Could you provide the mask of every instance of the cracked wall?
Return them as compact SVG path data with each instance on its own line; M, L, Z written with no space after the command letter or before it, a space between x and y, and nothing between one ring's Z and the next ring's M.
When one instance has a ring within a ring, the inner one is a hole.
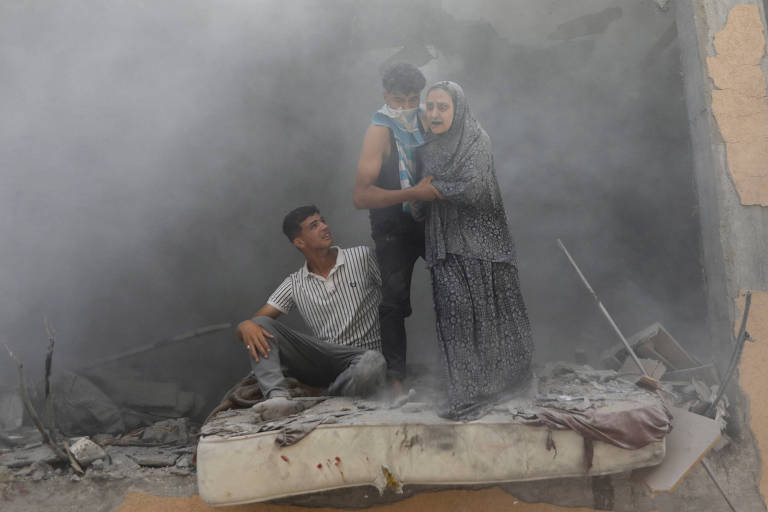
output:
M727 24L714 38L716 56L707 58L707 66L715 87L712 91L712 110L726 146L727 165L743 205L768 205L768 99L766 95L766 80L760 65L765 53L765 28L758 5L741 5L733 8L728 15Z
M720 459L721 476L730 486L738 473L758 488L753 493L763 495L748 510L765 510L765 497L768 493L768 408L763 397L768 383L768 293L768 274L765 256L768 252L768 129L768 102L766 98L766 28L762 2L718 0L676 1L683 51L683 65L694 155L696 183L702 226L702 249L707 280L708 320L714 343L719 343L719 367L723 371L733 349L746 289L754 292L747 330L756 341L745 346L739 369L739 389L730 389L732 414L730 432L735 441L724 451L740 451L744 458ZM751 467L746 472L741 464Z

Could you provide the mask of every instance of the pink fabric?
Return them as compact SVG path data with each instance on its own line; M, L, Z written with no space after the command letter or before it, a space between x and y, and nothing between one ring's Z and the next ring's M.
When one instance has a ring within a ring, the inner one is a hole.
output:
M545 406L537 413L538 419L532 420L531 424L545 426L552 430L560 430L571 429L581 434L585 441L585 465L587 470L592 467L593 441L606 442L625 449L639 449L662 439L671 432L672 415L662 403L618 411L595 409L584 411L570 410ZM556 448L549 439L547 449Z

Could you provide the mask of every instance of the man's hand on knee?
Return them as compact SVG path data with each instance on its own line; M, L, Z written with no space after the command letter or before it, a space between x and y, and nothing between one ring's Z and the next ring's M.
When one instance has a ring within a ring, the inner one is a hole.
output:
M239 324L237 330L237 336L242 341L254 360L259 361L259 354L264 358L268 358L268 353L271 349L268 339L272 339L275 337L262 326L251 320L246 320Z

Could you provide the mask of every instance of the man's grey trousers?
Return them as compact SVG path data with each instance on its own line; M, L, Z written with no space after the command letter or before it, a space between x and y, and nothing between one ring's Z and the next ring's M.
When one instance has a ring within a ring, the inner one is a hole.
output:
M251 368L266 399L278 396L290 396L285 381L286 376L292 377L305 384L315 387L328 387L328 395L365 396L373 393L383 384L386 372L386 363L382 354L376 351L368 350L320 341L313 337L296 331L269 317L261 316L251 319L272 334L273 338L268 340L272 349L268 354L268 358L260 357L258 362L251 358Z

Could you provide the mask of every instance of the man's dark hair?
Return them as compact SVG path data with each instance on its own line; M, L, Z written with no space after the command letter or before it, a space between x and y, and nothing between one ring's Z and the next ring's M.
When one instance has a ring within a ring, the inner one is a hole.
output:
M426 80L423 74L418 68L411 64L403 62L399 62L390 65L385 68L382 74L382 84L385 91L390 94L419 92L426 86Z
M288 213L284 218L283 223L283 232L288 238L291 243L301 233L301 223L307 218L320 212L315 205L308 205L296 208Z

